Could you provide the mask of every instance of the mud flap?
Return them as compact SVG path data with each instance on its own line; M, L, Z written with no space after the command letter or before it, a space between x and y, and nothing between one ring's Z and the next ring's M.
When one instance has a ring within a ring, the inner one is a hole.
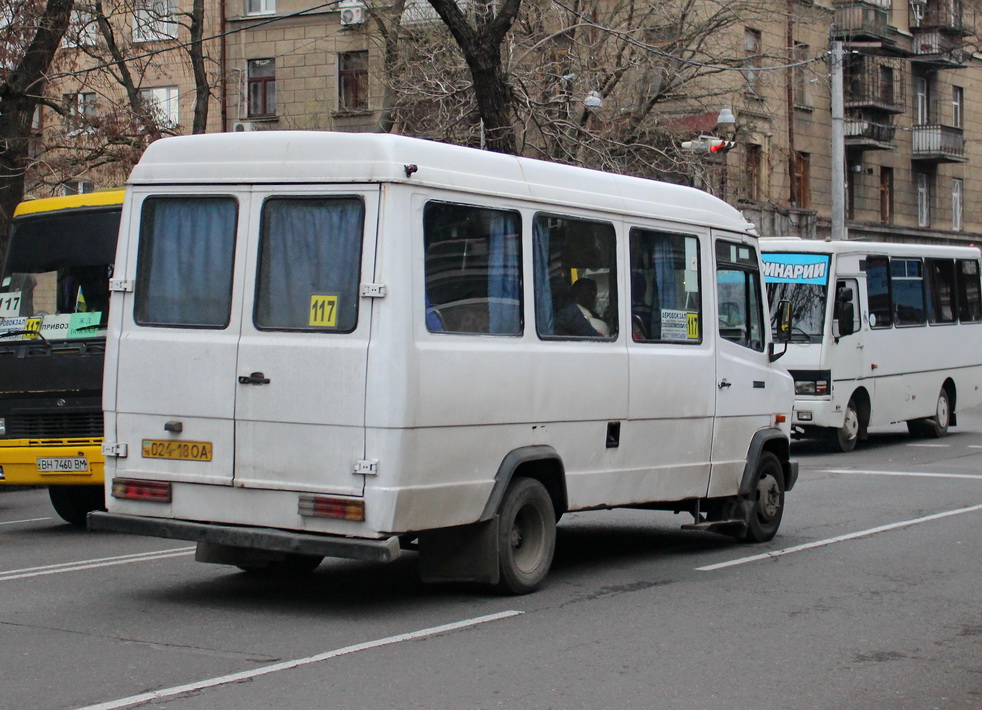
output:
M473 524L423 532L419 534L419 571L423 583L453 582L473 582L493 585L498 583L500 574L498 551L498 516L494 515L491 520Z

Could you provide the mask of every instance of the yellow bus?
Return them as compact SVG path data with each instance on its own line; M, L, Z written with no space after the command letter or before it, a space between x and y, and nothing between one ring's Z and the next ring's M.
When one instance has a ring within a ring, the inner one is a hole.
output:
M109 294L124 189L26 201L16 208L0 284L0 485L46 485L55 511L67 522L84 527L86 513L104 507L102 440L103 433L102 390Z

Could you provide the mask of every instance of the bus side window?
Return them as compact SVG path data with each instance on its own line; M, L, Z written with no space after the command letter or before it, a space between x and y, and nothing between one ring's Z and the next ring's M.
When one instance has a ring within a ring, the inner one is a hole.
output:
M866 275L869 310L869 324L871 328L889 328L893 322L891 303L891 281L889 277L889 261L887 257L879 256L869 256L866 260Z
M982 320L982 290L980 286L979 262L974 260L960 260L957 263L958 304L959 320L963 322L977 322Z
M719 331L722 338L756 351L764 351L764 337L760 274L757 265L756 249L748 245L720 240L716 245L717 267L716 273Z
M693 236L659 232L634 227L630 232L632 337L635 342L667 342L696 344L702 341L699 274L698 239Z
M466 334L521 335L522 329L521 217L518 212L433 201L429 201L424 209L426 327L429 331Z
M618 332L618 323L615 231L612 224L538 213L533 223L534 285L536 304L536 326L539 336L545 339L564 338L616 339Z

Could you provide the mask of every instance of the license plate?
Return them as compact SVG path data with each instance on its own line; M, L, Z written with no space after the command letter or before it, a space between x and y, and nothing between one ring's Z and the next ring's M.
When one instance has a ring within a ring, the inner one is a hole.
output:
M36 461L37 470L42 473L80 473L89 471L89 463L86 457L38 457Z
M142 440L142 457L149 458L195 461L212 461L212 442L194 441L153 440Z

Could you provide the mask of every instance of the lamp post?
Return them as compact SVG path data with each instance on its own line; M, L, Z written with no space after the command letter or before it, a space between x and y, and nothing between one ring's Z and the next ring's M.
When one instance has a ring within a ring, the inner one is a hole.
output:
M729 105L724 105L717 116L716 132L729 141L735 137L737 128L735 116ZM725 201L728 196L728 161L726 153L728 151L723 151L722 172L722 197Z

